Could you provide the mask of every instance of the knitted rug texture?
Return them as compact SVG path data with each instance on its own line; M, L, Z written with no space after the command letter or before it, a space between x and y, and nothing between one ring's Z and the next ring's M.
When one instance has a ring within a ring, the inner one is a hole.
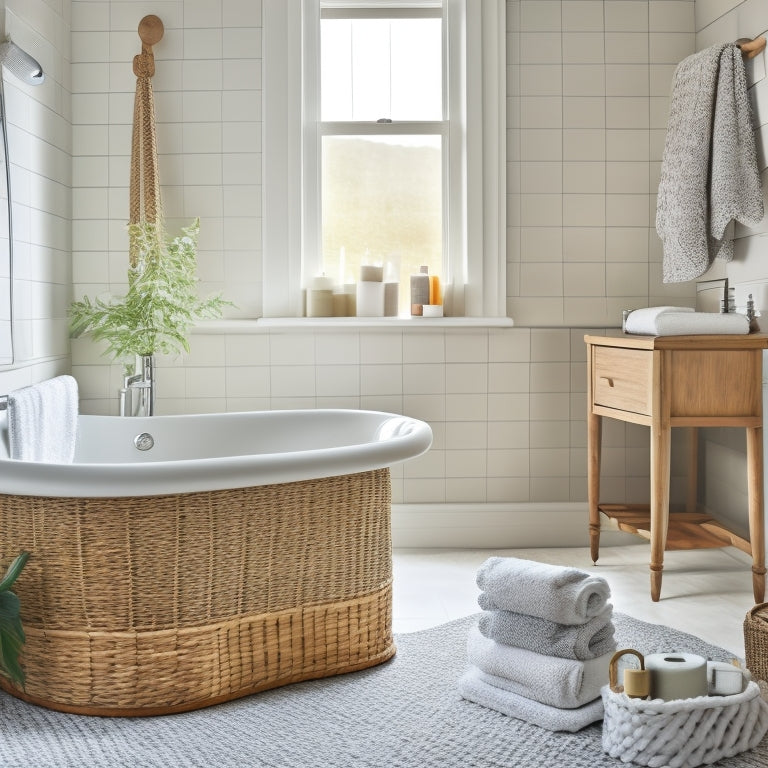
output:
M454 768L615 768L624 764L602 752L600 722L576 733L553 733L459 698L455 683L466 667L466 642L469 630L478 618L475 614L426 631L396 635L398 654L388 663L360 672L291 685L195 712L152 718L104 718L69 715L34 706L0 692L0 766L7 768L34 766L38 768L188 768L192 767L245 768L252 766L276 768ZM729 662L732 654L679 631L614 614L618 648L632 647L645 654L666 651L686 651ZM721 768L765 768L768 764L768 737L755 749L716 763Z

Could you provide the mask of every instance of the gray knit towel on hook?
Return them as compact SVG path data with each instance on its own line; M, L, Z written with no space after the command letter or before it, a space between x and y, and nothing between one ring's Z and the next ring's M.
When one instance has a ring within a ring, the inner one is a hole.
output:
M763 198L755 146L744 62L739 47L732 43L716 45L687 57L675 69L657 203L656 229L663 243L663 281L667 283L682 282L698 278L708 269L715 257L730 261L733 256L733 221L754 227L763 219Z

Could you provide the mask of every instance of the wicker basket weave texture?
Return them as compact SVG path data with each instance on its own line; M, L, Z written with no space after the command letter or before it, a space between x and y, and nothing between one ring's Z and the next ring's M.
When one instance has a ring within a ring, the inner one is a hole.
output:
M747 667L755 679L768 681L768 603L762 603L754 606L746 615L744 622L745 659Z
M231 618L279 611L293 607L338 601L377 590L391 579L391 540L389 528L389 485L369 476L349 475L329 479L241 489L156 497L108 498L55 498L3 496L0 502L0 538L3 562L26 548L33 553L16 590L22 602L24 626L66 630L143 631L197 626Z
M176 711L278 685L365 667L389 658L394 652L391 628L391 585L392 579L389 471L381 470L289 484L166 496L104 499L0 496L0 557L7 562L22 548L33 553L17 585L27 639L24 654L28 698L57 707L79 712L101 706L122 711L146 707Z

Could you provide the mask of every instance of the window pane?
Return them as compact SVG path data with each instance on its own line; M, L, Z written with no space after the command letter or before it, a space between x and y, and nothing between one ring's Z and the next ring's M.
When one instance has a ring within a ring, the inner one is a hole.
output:
M442 140L439 135L421 136L325 136L322 141L322 228L323 272L340 284L358 282L361 264L379 264L385 266L385 276L391 269L399 283L399 311L401 315L410 315L410 275L418 273L420 265L427 265L431 275L442 276Z
M383 118L395 120L442 120L442 43L441 18L412 18L408 19L322 19L321 24L321 120L326 121L356 120L373 121Z

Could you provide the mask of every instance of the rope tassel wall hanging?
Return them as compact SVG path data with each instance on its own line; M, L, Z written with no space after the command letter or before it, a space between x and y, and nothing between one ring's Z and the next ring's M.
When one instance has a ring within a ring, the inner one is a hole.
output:
M157 225L160 206L160 195L154 101L152 78L155 73L155 61L152 47L162 39L164 32L163 22L156 16L148 14L141 21L137 30L142 43L142 52L133 58L133 71L137 78L134 105L130 177L129 224L149 223ZM131 241L130 264L135 268L137 261L135 244Z

